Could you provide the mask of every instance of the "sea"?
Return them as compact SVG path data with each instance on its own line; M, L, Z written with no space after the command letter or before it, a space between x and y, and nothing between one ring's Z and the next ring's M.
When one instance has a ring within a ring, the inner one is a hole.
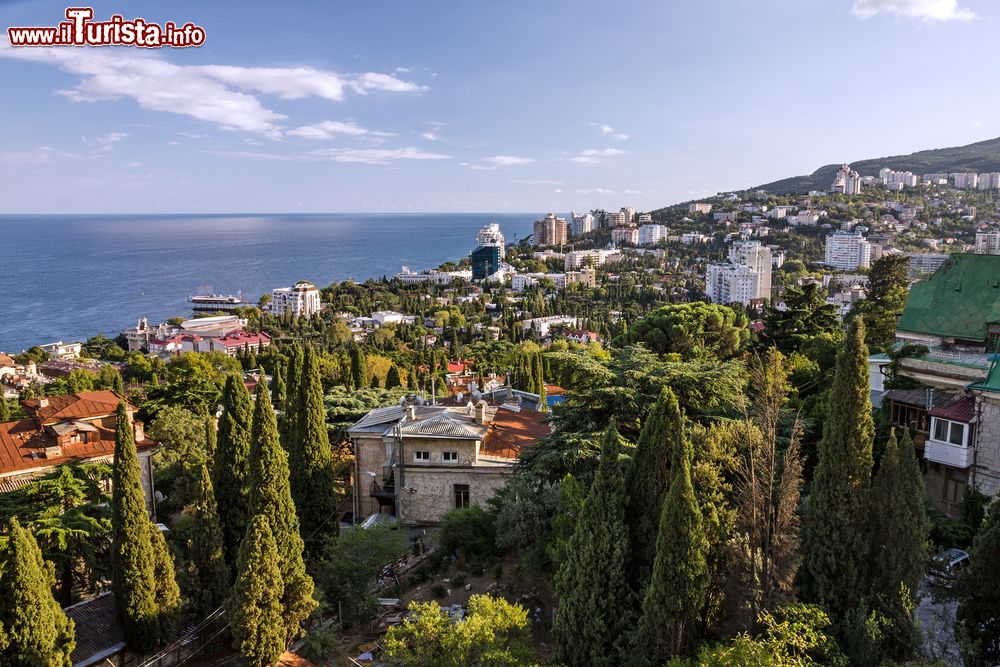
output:
M85 215L0 215L0 278L6 296L0 312L0 351L14 354L33 345L62 341L81 341L100 333L113 338L145 316L152 325L173 316L192 316L188 296L195 294L243 294L253 303L276 287L289 286L304 278L321 287L348 279L359 281L396 274L404 265L416 272L467 256L475 246L476 233L485 223L499 223L508 243L529 236L538 214L450 214Z

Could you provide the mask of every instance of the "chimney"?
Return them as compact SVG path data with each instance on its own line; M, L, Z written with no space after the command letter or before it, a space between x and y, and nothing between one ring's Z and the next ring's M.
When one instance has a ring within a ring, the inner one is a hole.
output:
M407 420L412 421L416 421L416 414L415 405L408 405L406 412L406 416Z
M475 418L477 423L482 424L486 424L486 410L488 403L484 400L480 400L475 407Z
M140 442L145 440L144 429L144 424L140 421L136 420L133 421L135 442Z
M927 410L931 410L934 406L933 402L934 394L934 388L927 388Z

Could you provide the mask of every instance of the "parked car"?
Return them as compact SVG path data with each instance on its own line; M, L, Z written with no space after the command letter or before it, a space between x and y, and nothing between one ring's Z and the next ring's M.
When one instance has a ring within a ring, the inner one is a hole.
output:
M936 555L931 559L927 577L932 584L947 588L951 588L955 586L961 573L971 564L970 555L964 550L952 548L944 551Z

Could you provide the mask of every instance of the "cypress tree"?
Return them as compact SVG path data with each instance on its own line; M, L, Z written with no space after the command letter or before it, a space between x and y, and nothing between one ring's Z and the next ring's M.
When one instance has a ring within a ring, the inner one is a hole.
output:
M838 623L867 593L868 522L869 487L873 462L872 449L874 426L870 405L867 348L864 342L864 323L858 318L851 323L844 346L837 357L828 415L817 453L817 463L802 532L802 591L804 598L825 608Z
M637 632L636 652L650 665L662 665L667 658L678 654L691 646L697 616L704 603L709 583L708 551L709 543L702 526L703 520L691 478L692 447L678 431L671 464L671 479L666 498L663 503L656 539L656 555L650 580L642 601L642 613Z
M339 500L335 487L335 474L327 427L322 385L316 355L311 348L305 353L300 400L298 438L295 446L289 451L289 467L297 472L291 479L291 491L299 518L301 535L308 546L311 557L318 555L325 543L325 537L336 536L338 529L337 513Z
M960 603L958 609L959 635L963 640L969 658L979 661L974 663L970 660L965 664L990 665L1000 664L1000 564L1000 502L994 500L989 507L985 518L971 548L971 562L963 577L960 593Z
M272 375L274 388L273 395L273 401L275 408L283 410L287 399L286 394L286 380L284 372L284 365L279 357L274 364L274 371Z
M211 482L206 466L202 465L199 470L199 482L195 500L186 510L182 520L187 530L184 543L187 561L182 572L186 595L198 608L203 615L209 614L221 605L228 595L230 579L230 571L225 560L223 531Z
M394 363L389 370L386 378L385 389L399 388L402 384L398 368Z
M74 623L64 613L52 595L55 579L52 567L44 561L36 540L28 528L22 528L16 518L12 518L7 528L7 542L0 557L0 591L4 592L0 598L0 665L35 665L55 667L72 667L70 656L75 644Z
M627 516L630 532L631 557L630 576L637 594L641 595L649 580L656 554L657 531L660 523L662 507L670 476L670 464L673 446L682 429L682 419L678 403L672 390L666 386L662 391L644 421L627 473L627 485L629 500Z
M224 546L227 563L235 563L240 542L244 534L248 518L249 496L249 469L250 431L252 408L250 397L243 381L237 375L231 375L227 378L223 394L223 411L218 424L216 455L213 464L213 486L224 536Z
M216 426L213 417L209 414L204 421L206 459L210 466L214 460L215 454L217 447L217 435Z
M10 421L10 408L6 398L0 395L0 423Z
M929 524L925 508L925 488L908 430L904 429L902 440L898 445L894 430L890 434L880 466L872 484L871 532L872 548L872 585L874 593L888 599L898 598L901 583L905 585L910 595L914 596L922 578L926 561Z
M368 372L366 355L359 345L354 345L351 350L351 373L354 389L361 389L367 388L370 384Z
M113 491L112 500L112 579L117 618L127 645L135 650L144 651L154 647L160 639L156 602L156 582L155 578L156 558L150 536L152 528L140 480L140 472L134 439L134 432L123 401L118 408L115 451L112 472Z
M280 559L278 549L267 519L264 515L257 515L252 520L240 549L237 565L238 575L235 583L233 596L229 603L229 617L234 638L233 648L239 651L250 667L263 667L273 665L284 651L285 641L283 613L281 600L284 585L278 563Z
M598 470L566 550L567 557L556 577L555 583L559 601L555 619L554 631L557 641L556 660L570 667L581 665L600 667L621 664L626 635L632 624L632 599L627 577L628 551L628 532L625 522L626 499L623 476L619 462L620 444L616 425L613 421L604 434Z
M180 620L181 605L180 592L175 575L174 564L163 533L153 523L148 523L147 529L149 533L154 557L154 577L155 581L154 598L157 611L158 629L161 640L173 637L177 632Z
M289 358L286 376L286 394L280 432L281 443L287 451L291 451L298 436L297 430L299 425L298 411L301 405L300 390L300 385L302 377L302 367L304 362L303 349L297 345Z
M251 436L250 469L250 516L262 515L268 522L280 555L279 566L283 583L282 612L284 637L289 641L299 635L301 624L317 604L312 598L313 581L306 572L303 557L303 541L300 533L298 516L290 491L288 458L279 441L275 415L266 391L266 384L262 381L258 386Z

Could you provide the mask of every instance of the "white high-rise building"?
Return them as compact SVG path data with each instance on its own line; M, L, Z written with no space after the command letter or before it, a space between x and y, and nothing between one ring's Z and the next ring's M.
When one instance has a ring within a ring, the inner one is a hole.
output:
M276 288L272 290L272 298L269 308L272 314L279 316L289 312L296 316L310 317L321 310L321 297L320 292L311 282L302 281L289 288Z
M883 185L892 186L915 187L918 181L918 177L910 171L897 171L887 168L882 168L879 173L879 180Z
M975 251L978 254L987 254L1000 255L1000 231L989 231L985 232L976 232Z
M978 187L978 173L973 173L958 172L949 174L955 188L964 189L966 188L973 189Z
M852 170L848 164L843 164L837 173L831 186L831 192L841 193L847 195L855 195L861 193L862 185L862 178L857 171Z
M732 244L727 262L710 264L706 270L706 293L712 302L721 304L740 303L747 306L753 299L770 298L772 262L770 249L763 245L758 241L743 241Z
M578 237L591 232L595 227L595 216L591 213L578 214L572 211L571 216L570 234L574 237Z
M612 228L620 226L624 226L627 222L627 217L625 211L621 211L617 212L606 212L605 219L606 226Z
M845 271L868 267L871 260L871 249L870 245L860 232L837 231L826 238L825 253L825 264L838 270Z
M624 224L631 225L635 223L636 215L636 210L634 207L626 206L621 208L621 213L623 213L625 217Z
M638 245L643 246L654 245L667 240L669 230L667 226L655 224L642 224L638 229Z
M477 247L499 247L499 255L501 260L505 258L505 239L497 223L491 223L481 228L477 236Z

